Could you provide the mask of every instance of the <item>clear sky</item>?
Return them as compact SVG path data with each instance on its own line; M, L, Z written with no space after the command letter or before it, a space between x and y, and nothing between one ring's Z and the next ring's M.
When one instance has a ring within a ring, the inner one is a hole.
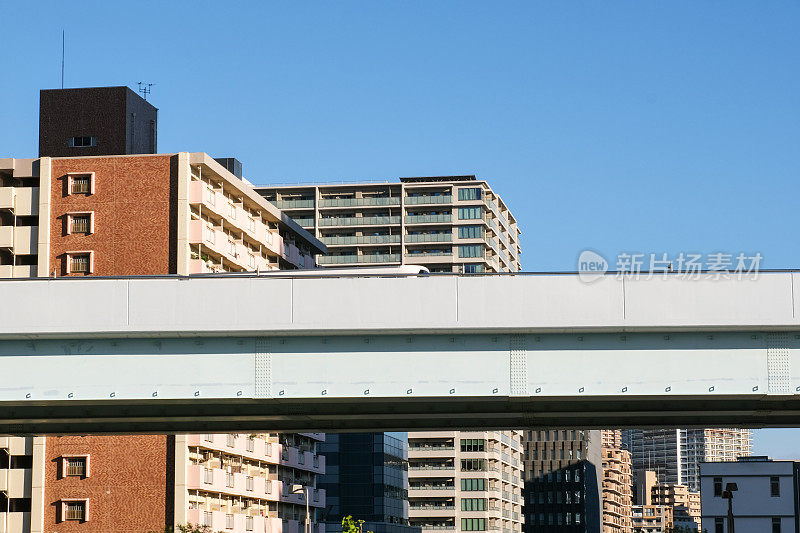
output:
M374 179L422 175L475 174L488 180L513 210L523 231L523 268L530 271L575 270L578 252L589 247L613 258L619 252L762 253L765 268L800 268L800 239L796 238L800 203L800 3L788 1L469 2L387 2L17 2L4 4L3 44L0 53L0 156L33 157L37 153L38 89L60 87L61 29L67 30L65 87L154 84L150 101L159 108L159 152L204 151L216 156L235 156L243 162L245 177L256 183ZM774 430L758 432L755 452L800 459L800 431Z

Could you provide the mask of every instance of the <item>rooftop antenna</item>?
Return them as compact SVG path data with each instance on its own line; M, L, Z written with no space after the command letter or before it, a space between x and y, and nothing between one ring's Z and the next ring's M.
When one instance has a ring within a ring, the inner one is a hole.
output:
M66 30L62 29L62 50L61 73L61 89L64 89L64 69L65 47L65 31Z
M147 95L151 93L151 88L154 84L152 83L138 82L139 89L138 90L143 96L146 101L147 99Z

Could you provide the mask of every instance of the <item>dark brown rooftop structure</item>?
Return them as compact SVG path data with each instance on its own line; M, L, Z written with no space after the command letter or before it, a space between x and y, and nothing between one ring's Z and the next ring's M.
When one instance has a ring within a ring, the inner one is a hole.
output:
M137 154L155 154L157 149L157 109L128 87L107 87L40 90L39 156L59 157Z

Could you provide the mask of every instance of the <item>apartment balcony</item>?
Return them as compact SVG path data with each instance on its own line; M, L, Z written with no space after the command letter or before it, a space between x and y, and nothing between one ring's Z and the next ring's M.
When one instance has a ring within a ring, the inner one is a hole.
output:
M293 200L274 200L270 202L278 208L282 210L289 209L314 209L314 199L295 199Z
M280 488L279 482L258 476L249 476L245 473L230 473L218 468L208 468L203 465L188 465L187 470L187 487L191 490L201 490L246 497L266 499L274 501L279 500ZM248 483L248 476L252 480Z
M410 479L423 477L428 478L435 478L439 477L452 478L454 475L455 466L425 466L415 467L409 466L408 474Z
M455 469L455 464L424 464L410 463L408 468L411 470L429 470L434 471L445 470L449 470L451 471Z
M405 215L405 224L431 224L452 223L452 214L447 214L421 215Z
M221 219L223 225L237 233L243 233L252 241L263 245L277 255L283 255L283 241L277 230L271 229L261 221L260 217L252 217L244 210L240 204L232 204L218 192L210 190L205 183L198 181L192 181L189 185L189 203L202 206L203 210L211 212L215 218ZM190 239L193 231L191 227L192 220L190 224Z
M335 264L390 263L398 263L401 261L400 254L370 254L366 255L338 255L318 256L318 264L322 265L327 264Z
M347 245L380 244L385 244L400 243L400 235L394 234L396 235L373 235L351 236L323 236L319 239L328 246Z
M425 517L436 518L444 518L454 516L455 506L415 506L409 505L409 518L421 518Z
M224 511L207 511L199 509L189 509L187 513L187 520L191 525L208 526L210 531L214 531L238 533L302 533L303 529L298 521L285 521L275 517L266 517L241 513L228 513Z
M347 207L370 206L400 206L400 197L396 196L391 197L373 197L351 198L322 198L320 201L320 207Z
M406 243L416 243L439 242L453 242L453 233L429 233L427 234L407 234L404 239Z
M413 262L438 263L438 262L449 263L453 260L453 252L443 252L439 251L435 252L424 252L420 251L413 253L406 253L405 258Z
M371 216L369 217L339 217L323 218L319 219L318 224L320 227L325 226L380 226L401 224L401 216Z
M28 278L37 276L37 265L18 265L14 266L10 265L0 265L0 279L11 278Z
M432 204L449 204L453 202L452 195L421 195L419 196L407 196L404 200L404 204L409 205Z
M10 209L18 216L27 216L38 215L39 209L39 187L0 187L0 209Z
M4 508L0 512L0 533L16 533L26 531L31 531L31 512L12 512L6 513Z
M306 505L306 486L304 486L302 491L295 493L291 491L295 483L280 481L272 481L278 490L279 502L288 503L299 505ZM309 506L316 508L324 508L326 504L325 490L308 487L309 491Z
M266 462L272 464L279 464L280 445L267 442L266 440L258 438L248 442L247 438L241 436L233 440L234 446L229 446L228 434L191 434L187 436L187 442L188 446L220 451L228 453L241 455L253 459Z
M456 452L454 447L441 447L429 446L427 447L409 447L409 456L413 458L448 458L455 457Z
M38 226L0 226L0 248L7 248L12 250L14 254L21 255L28 255L37 253L38 249Z
M314 228L315 222L314 218L302 217L291 217L293 221L294 221L304 229L309 229Z
M4 469L0 470L0 492L6 492L9 498L31 498L31 492L32 470L28 468L20 469Z
M422 486L409 486L409 498L439 498L454 494L456 489L455 485L426 485Z

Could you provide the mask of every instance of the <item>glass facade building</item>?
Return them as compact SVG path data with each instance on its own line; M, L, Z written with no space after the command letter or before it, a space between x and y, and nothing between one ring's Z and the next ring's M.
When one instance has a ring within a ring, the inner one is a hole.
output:
M320 476L318 486L327 490L327 506L324 517L327 531L341 531L341 521L344 516L352 515L355 520L364 520L363 530L378 533L420 533L420 529L409 525L408 478L408 442L406 433L348 433L348 434L326 434L326 442L320 446L320 451L325 455L327 468L325 475Z

